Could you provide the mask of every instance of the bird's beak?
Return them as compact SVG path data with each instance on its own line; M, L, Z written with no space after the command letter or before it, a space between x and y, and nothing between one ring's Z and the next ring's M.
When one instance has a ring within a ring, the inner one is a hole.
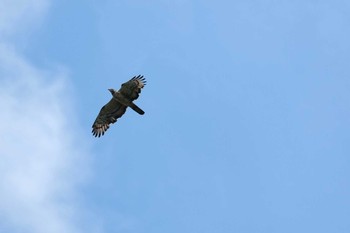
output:
M107 89L112 93L113 93L113 89Z

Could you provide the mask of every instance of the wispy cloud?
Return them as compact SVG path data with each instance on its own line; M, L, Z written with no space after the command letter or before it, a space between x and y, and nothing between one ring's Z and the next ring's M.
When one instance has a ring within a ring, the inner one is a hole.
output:
M63 69L49 70L43 70L32 64L16 50L16 45L11 43L0 37L0 106L1 110L0 119L0 182L0 231L38 233L61 233L80 232L80 220L84 217L77 201L78 187L85 179L88 168L88 150L82 141L78 142L79 134L79 128L76 123L70 97L69 84L66 73ZM19 22L27 19L40 18L37 14L44 14L49 2L45 0L22 1L18 0L12 1L0 0L0 32L16 33L15 26L22 26Z
M21 30L25 30L29 27L37 23L40 23L40 19L45 16L51 1L49 0L0 0L0 28L1 36L8 35L20 32Z

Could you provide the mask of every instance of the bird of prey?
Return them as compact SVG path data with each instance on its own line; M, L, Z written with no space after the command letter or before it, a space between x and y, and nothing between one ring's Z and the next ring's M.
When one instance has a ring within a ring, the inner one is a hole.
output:
M92 126L92 130L93 136L98 137L102 136L107 131L111 124L115 123L126 111L127 107L129 107L141 115L143 115L145 112L135 104L132 102L138 98L142 88L146 85L146 81L144 77L140 75L137 76L135 76L127 82L123 83L118 91L114 89L108 89L111 93L113 97L107 104L102 107L95 121Z

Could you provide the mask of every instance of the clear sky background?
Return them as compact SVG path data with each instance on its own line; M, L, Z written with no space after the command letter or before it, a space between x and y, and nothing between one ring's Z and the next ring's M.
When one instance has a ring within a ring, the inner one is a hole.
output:
M219 0L215 1L157 0L83 0L0 0L0 170L0 232L21 233L150 233L311 233L350 233L350 63L350 2L346 0L279 0ZM146 76L147 84L136 103L147 113L141 116L130 110L99 139L91 135L91 126L100 109L111 97L108 88L118 89L123 82L138 74Z

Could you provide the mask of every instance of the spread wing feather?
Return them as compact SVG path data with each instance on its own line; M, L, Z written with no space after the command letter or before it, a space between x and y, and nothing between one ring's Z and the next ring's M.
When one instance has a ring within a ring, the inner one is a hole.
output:
M135 76L127 82L122 84L121 88L119 90L120 94L121 93L127 98L131 101L135 100L138 98L142 88L146 85L146 81L144 77L140 75L136 76Z
M92 132L95 137L99 137L103 135L107 130L109 127L109 125L115 123L117 120L119 118L125 113L127 106L121 104L117 101L112 98L107 104L102 107L95 121L92 126Z

